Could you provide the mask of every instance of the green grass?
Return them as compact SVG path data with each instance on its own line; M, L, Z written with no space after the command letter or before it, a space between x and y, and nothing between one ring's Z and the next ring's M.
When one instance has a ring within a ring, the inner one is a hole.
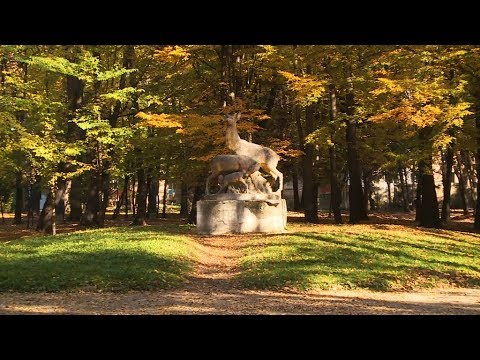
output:
M360 225L350 226L318 225L306 229L300 225L294 224L289 226L291 233L277 236L256 236L250 240L241 263L242 271L240 277L245 286L256 288L271 288L292 287L304 289L364 288L374 290L406 290L424 287L445 286L480 287L480 239L479 235L443 230L416 230L410 227L375 225Z
M86 289L109 291L144 290L170 288L182 283L193 267L191 260L194 247L190 245L192 240L185 235L189 230L189 226L168 224L160 226L117 228L109 228L84 231L55 236L35 237L0 244L0 291L38 292L43 291L70 291Z

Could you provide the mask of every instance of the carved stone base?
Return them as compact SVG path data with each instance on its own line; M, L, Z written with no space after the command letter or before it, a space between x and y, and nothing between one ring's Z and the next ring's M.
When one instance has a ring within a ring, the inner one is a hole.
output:
M199 234L217 234L258 232L263 233L280 233L285 232L287 217L286 199L246 200L217 200L202 200L197 202L197 230Z

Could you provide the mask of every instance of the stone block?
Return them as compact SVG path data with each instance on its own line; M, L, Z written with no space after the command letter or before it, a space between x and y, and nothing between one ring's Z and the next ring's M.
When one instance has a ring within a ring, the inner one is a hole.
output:
M197 202L197 230L199 234L212 234L245 233L255 232L264 233L280 233L285 232L287 217L286 199L268 199L266 200L202 200Z

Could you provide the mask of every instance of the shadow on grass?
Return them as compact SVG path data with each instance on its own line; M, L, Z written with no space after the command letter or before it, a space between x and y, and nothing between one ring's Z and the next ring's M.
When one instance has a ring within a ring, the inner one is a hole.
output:
M32 255L30 250L23 251L24 256L20 256L21 250L16 250L18 256L8 261L0 261L0 291L40 292L81 290L79 289L111 291L163 289L179 285L184 279L190 268L188 261L165 257L144 251L131 249L107 249L86 252L72 251L57 252L47 255Z
M475 287L480 286L480 263L475 263L472 258L465 258L462 252L473 250L469 247L465 249L461 248L458 254L445 254L442 250L423 248L406 243L396 243L394 239L373 238L363 234L317 234L299 232L277 237L278 241L271 239L264 245L251 247L253 260L245 260L240 278L247 287L260 288L278 288L289 286L305 289L313 287L327 289L333 285L348 288L365 288L374 290L411 289L417 285L428 286L441 281L458 286ZM475 258L480 258L480 249L470 254Z

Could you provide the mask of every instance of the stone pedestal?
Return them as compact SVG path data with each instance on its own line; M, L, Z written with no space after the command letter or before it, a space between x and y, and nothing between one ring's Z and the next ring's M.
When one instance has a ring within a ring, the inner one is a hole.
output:
M254 197L247 194L223 194L214 196L206 196L205 199L197 202L197 228L199 234L216 234L257 232L266 233L281 233L285 231L287 216L286 200L276 196L270 195L263 196L263 199L257 199L258 195Z

